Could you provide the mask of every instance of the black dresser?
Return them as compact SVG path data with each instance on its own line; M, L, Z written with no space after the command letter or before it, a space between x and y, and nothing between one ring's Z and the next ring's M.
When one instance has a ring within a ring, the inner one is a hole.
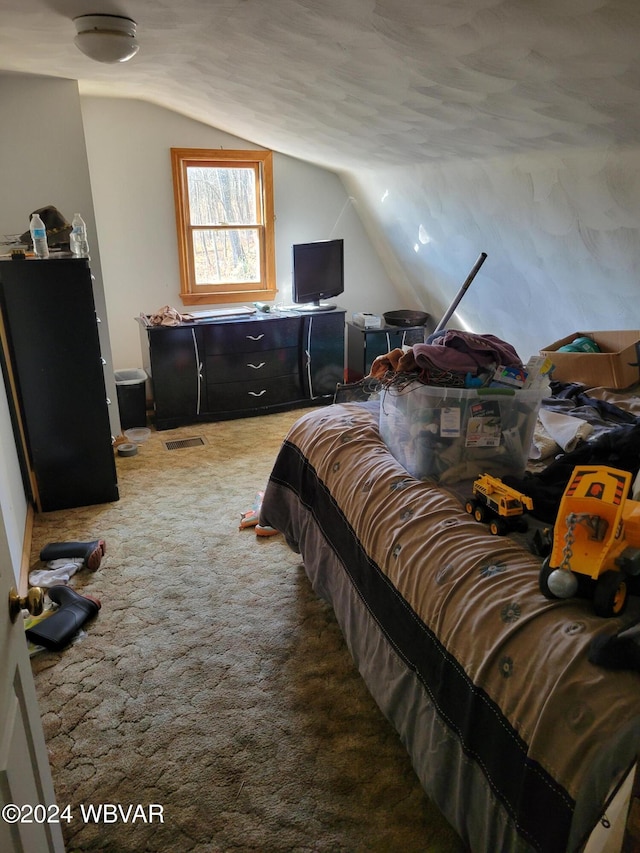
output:
M105 370L110 368L101 355L91 273L88 260L70 259L0 261L0 330L3 373L26 492L38 510L47 511L114 501L119 497L105 382Z
M198 322L187 322L174 327L146 326L140 318L143 365L150 376L153 390L156 429L161 430L199 421L210 421L258 415L308 405L332 402L337 384L344 381L345 312L339 309L328 312L276 312Z

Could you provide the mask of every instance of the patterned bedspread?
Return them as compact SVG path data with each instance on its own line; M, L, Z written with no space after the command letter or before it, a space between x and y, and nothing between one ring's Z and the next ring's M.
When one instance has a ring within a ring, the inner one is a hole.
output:
M465 513L458 499L443 488L411 478L389 453L379 436L375 411L366 404L347 403L309 412L292 427L276 460L264 499L261 521L283 532L292 548L300 552L313 587L333 607L355 661L372 694L405 743L424 788L473 851L577 851L601 815L610 791L635 760L640 742L640 678L637 673L607 671L588 662L587 651L593 636L616 632L640 619L640 602L633 598L624 616L613 619L597 618L587 600L549 601L540 594L538 584L539 560L508 538L493 536Z

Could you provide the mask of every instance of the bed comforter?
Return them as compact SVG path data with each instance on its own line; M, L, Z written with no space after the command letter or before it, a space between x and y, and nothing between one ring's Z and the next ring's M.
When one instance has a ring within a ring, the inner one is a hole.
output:
M465 513L457 497L441 487L413 479L393 458L380 438L374 406L349 403L312 411L298 419L280 448L263 500L261 522L277 528L301 557L313 587L333 608L355 662L373 696L404 742L423 788L473 851L578 851L603 813L609 794L635 760L640 742L640 677L637 673L605 670L587 661L588 646L595 636L616 632L640 620L640 603L634 596L624 615L613 619L596 618L588 600L549 601L538 592L539 559L508 538L492 536Z

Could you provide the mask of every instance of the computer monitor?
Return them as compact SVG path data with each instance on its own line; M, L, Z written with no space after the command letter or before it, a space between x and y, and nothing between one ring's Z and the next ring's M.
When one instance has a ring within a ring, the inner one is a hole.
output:
M333 239L293 245L292 250L293 261L292 284L292 297L297 310L330 310L336 308L334 304L321 301L332 298L344 293L344 239Z

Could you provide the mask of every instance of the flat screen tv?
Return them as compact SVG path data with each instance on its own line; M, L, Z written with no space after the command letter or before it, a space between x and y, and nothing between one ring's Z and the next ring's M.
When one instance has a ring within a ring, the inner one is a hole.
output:
M332 310L336 305L322 301L336 297L344 292L344 239L333 239L293 245L292 296L295 307L299 310Z

